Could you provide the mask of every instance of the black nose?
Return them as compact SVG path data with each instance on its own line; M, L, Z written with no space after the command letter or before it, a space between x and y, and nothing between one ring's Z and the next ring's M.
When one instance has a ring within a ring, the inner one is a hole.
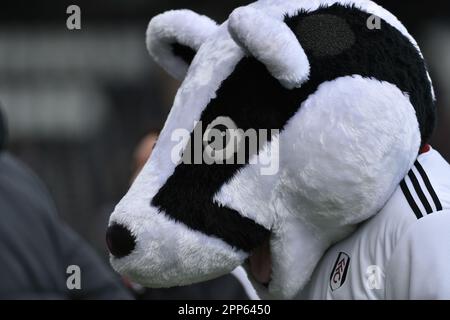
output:
M135 237L131 233L127 228L122 225L118 224L113 224L108 228L106 236L106 240L108 248L112 255L116 258L122 258L130 254L134 250L136 243Z

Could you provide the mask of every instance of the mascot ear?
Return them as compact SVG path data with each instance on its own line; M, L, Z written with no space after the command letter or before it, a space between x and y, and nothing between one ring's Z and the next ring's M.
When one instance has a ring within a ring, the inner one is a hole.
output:
M146 35L146 42L147 48L150 54L157 63L171 75L178 80L183 80L192 61L196 53L200 47L209 36L216 31L218 27L216 23L208 17L200 15L189 10L173 10L159 15L153 18L149 23Z
M234 10L230 16L228 28L231 35L235 42L246 51L265 65L270 73L287 89L299 88L309 78L310 68L308 59L303 49L295 35L285 23L272 17L257 9L246 7L242 7Z

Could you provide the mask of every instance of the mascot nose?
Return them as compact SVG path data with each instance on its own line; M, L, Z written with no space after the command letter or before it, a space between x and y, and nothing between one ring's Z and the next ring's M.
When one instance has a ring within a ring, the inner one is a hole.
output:
M122 258L130 254L134 250L136 243L135 237L131 233L127 228L122 225L118 224L113 224L108 228L106 236L106 240L108 248L111 254L116 258Z

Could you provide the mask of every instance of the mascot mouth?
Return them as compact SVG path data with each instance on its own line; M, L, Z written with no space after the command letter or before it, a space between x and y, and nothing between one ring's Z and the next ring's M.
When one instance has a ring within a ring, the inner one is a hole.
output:
M259 247L254 250L251 254L247 261L249 266L249 270L254 279L259 283L267 288L271 280L272 270L272 263L270 245L270 239L268 239Z

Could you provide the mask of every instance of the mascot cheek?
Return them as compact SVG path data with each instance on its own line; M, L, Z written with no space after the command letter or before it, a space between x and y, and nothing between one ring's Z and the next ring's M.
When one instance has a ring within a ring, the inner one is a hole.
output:
M270 249L256 256L266 259L268 251L271 261L271 281L267 287L262 285L253 265L245 265L250 277L261 298L293 298L306 284L319 260L330 246L351 234L359 223L375 215L384 205L416 159L421 141L417 117L408 96L392 84L358 76L350 76L323 83L301 106L299 110L276 139L271 142L277 145L280 170L273 176L260 176L259 166L249 166L224 187L215 199L220 203L232 207L272 230ZM261 152L259 157L263 157L266 152Z
M344 77L322 84L319 88L302 106L298 114L291 120L281 138L280 154L290 156L281 159L281 167L285 169L282 180L283 196L300 218L318 226L340 226L360 223L373 215L384 205L407 172L418 155L421 139L417 118L409 97L392 84L358 76Z
M384 205L416 159L421 141L419 128L414 109L410 102L409 97L392 84L357 76L341 78L322 84L314 95L310 97L280 135L280 181L275 191L279 196L276 200L277 215L281 218L274 229L271 243L272 259L272 280L268 289L255 285L261 296L291 298L304 287L321 257L328 247L348 236L357 224L375 215Z

